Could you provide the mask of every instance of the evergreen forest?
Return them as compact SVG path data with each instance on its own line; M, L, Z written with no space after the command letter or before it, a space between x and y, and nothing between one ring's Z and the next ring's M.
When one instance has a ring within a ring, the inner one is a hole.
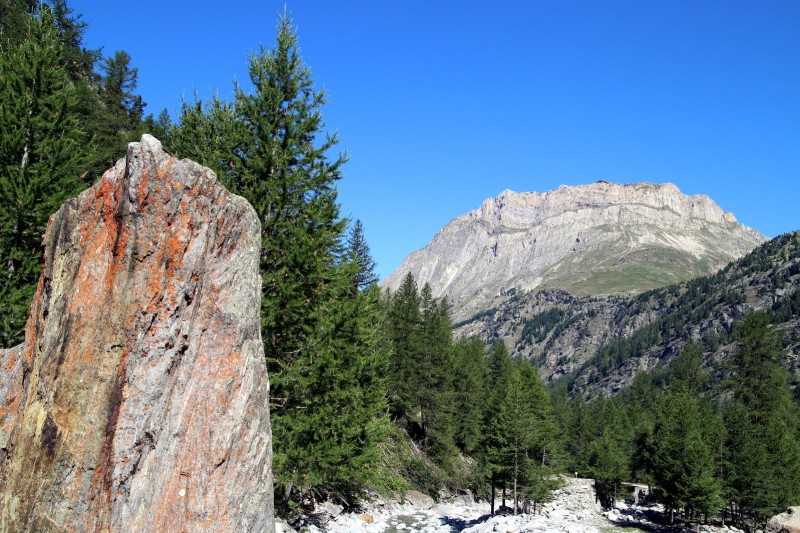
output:
M408 274L395 292L381 290L362 222L342 216L336 190L348 158L322 119L327 96L301 56L296 29L288 16L279 18L273 43L250 54L248 90L236 84L233 99L185 100L178 116L145 114L146 103L138 93L136 60L123 50L107 55L83 46L86 23L64 1L1 0L0 5L0 187L0 347L21 343L29 307L41 270L41 238L49 217L66 200L93 184L141 133L152 133L177 157L192 159L212 169L229 190L248 199L261 219L262 335L271 384L276 510L297 520L326 498L350 507L378 494L401 494L411 487L434 497L466 491L491 502L493 511L536 512L559 484L559 475L593 478L599 499L605 507L626 496L626 482L647 483L675 522L726 522L755 528L788 506L800 504L800 413L785 364L786 355L774 317L798 316L797 306L747 314L729 332L734 346L723 379L708 370L704 346L688 341L657 375L641 371L631 386L610 397L585 395L571 383L545 383L531 361L513 357L504 342L454 336L449 304ZM521 343L541 342L566 316L556 306L525 323ZM598 356L598 373L615 358L624 359L612 345Z

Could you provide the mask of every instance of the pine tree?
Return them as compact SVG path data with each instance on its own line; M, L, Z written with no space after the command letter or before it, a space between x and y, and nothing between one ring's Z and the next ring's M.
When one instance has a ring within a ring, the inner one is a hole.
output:
M169 135L164 141L167 148L176 156L189 158L213 170L228 189L242 195L245 191L238 191L238 175L242 165L236 154L237 147L244 136L245 124L237 117L235 105L224 101L215 95L209 102L205 103L196 96L192 103L183 100L178 124L169 127Z
M515 421L507 428L513 437L513 477L515 512L518 508L518 496L524 495L526 501L531 502L535 505L543 503L549 498L550 492L557 485L555 475L559 466L560 446L560 437L549 395L535 368L527 362L517 363L516 377L510 386L508 397L512 402Z
M668 392L654 432L654 455L652 475L661 492L666 507L672 511L685 509L687 519L716 510L721 506L721 484L716 475L717 471L714 455L704 431L704 420L697 399L692 397L685 388L676 387Z
M588 427L588 433L594 436L589 442L586 452L587 469L590 475L595 481L595 488L598 498L603 506L607 508L614 505L622 482L629 477L630 454L632 446L630 441L631 433L626 423L623 411L618 401L614 398L608 400L600 398L589 407L585 422Z
M215 97L209 102L184 103L178 125L170 128L168 145L179 157L190 157L211 168L231 191L244 197L254 206L262 225L261 269L263 282L262 313L262 335L270 373L276 482L283 504L292 505L309 497L336 495L347 500L374 473L376 448L386 424L386 372L387 344L380 333L379 289L357 289L364 265L352 261L343 245L345 222L339 218L336 187L346 156L328 159L337 137L325 134L321 114L325 93L315 90L310 71L300 57L296 34L288 17L279 21L275 46L251 55L248 69L253 91L237 86L233 104Z
M233 191L251 201L262 223L261 269L264 276L263 329L265 345L279 389L284 372L289 372L296 359L308 346L308 331L313 330L320 306L327 299L337 241L344 229L344 222L339 217L336 183L341 177L341 166L347 159L343 154L331 161L327 155L337 143L336 136L324 135L321 108L326 102L324 91L315 91L311 73L300 56L296 33L289 18L284 16L279 22L275 47L270 50L261 49L250 57L248 71L254 90L250 93L237 86L235 109L237 121L242 124L232 157L227 160L226 183Z
M376 264L371 254L369 246L365 238L363 226L362 222L357 218L351 228L347 238L346 255L349 261L354 262L358 267L356 282L360 290L366 290L373 284L378 282L378 277L375 272Z
M646 372L639 372L628 390L623 393L624 403L632 429L633 447L631 459L631 470L634 480L641 482L652 483L653 462L654 431L656 415L660 406L661 396L661 391L656 388L651 375Z
M491 512L495 512L495 496L496 488L501 487L504 492L510 477L509 458L512 447L511 437L507 430L508 425L515 423L511 419L514 415L508 407L508 392L515 377L515 368L508 351L503 341L499 340L492 343L487 363L487 388L486 403L484 409L484 430L479 457L490 482Z
M798 444L798 413L787 386L787 374L781 365L782 353L780 336L770 324L766 312L756 312L747 316L733 333L738 345L734 355L733 400L727 409L726 416L728 456L725 479L727 494L741 520L751 515L761 525L770 517L800 498L800 448Z
M439 301L433 298L430 286L426 283L421 290L420 301L422 316L421 344L418 353L420 358L414 366L415 372L414 382L418 388L416 393L423 435L423 448L443 466L455 453L454 432L455 434L452 371L452 344L451 323L448 304L445 300Z
M458 340L454 347L453 379L454 397L454 404L459 407L455 410L455 430L454 439L456 444L461 451L470 455L475 454L479 449L482 431L483 407L486 391L486 365L484 353L484 344L477 338Z
M151 114L147 115L144 120L143 129L160 140L162 140L162 144L169 145L173 128L173 124L167 108L162 110L156 118Z
M22 330L41 267L40 243L48 218L69 197L78 193L85 186L80 177L87 169L93 148L79 121L76 91L64 66L63 49L52 12L45 4L37 17L28 19L28 38L18 46L5 49L0 54L0 123L4 124L0 138L0 265L0 301L4 310L0 342L4 347L22 340Z
M588 459L589 471L595 482L595 489L598 498L604 508L612 508L615 502L621 485L627 475L627 459L618 439L610 429L605 429L600 437L591 442L588 451Z
M275 413L274 425L279 428L275 468L282 475L281 483L290 494L295 486L302 493L306 490L348 501L357 496L364 485L374 481L378 475L377 464L379 445L384 442L388 429L386 393L384 380L387 354L380 338L379 288L375 287L365 292L357 291L358 264L344 263L338 269L337 297L326 302L321 321L314 333L313 357L305 361L306 368L296 380L284 384L283 392L296 399Z
M390 410L393 416L406 429L410 429L410 420L414 414L414 408L417 404L416 364L421 358L421 328L422 320L417 284L409 272L404 278L398 290L390 297L387 321L387 336L393 348L393 354L389 370L389 390Z
M83 89L87 89L86 85L94 80L93 72L95 65L101 54L100 49L87 49L83 47L83 37L88 24L81 20L82 16L74 14L74 10L69 7L66 0L49 0L49 5L51 9L63 51L63 64L68 73L70 79L75 83L84 85Z
M0 0L0 52L15 48L25 40L27 36L28 23L30 16L35 14L38 6L38 0Z
M142 131L142 121L145 104L141 96L135 94L138 82L138 69L131 66L131 57L126 51L116 51L113 56L102 59L101 65L102 75L99 94L100 108L94 126L97 132L97 141L101 149L98 158L96 172L101 174L106 168L111 167L130 141L136 141Z

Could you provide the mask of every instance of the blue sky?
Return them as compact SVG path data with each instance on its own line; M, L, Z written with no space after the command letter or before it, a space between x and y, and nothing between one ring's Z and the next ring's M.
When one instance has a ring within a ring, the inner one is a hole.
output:
M285 3L298 28L303 57L330 99L323 111L328 130L339 132L341 148L351 154L339 190L344 215L362 219L381 277L392 271L408 253L425 245L446 222L506 189L544 192L562 184L579 185L603 179L618 182L674 182L685 194L705 193L747 225L771 236L800 228L800 4L795 0L762 2L716 1L594 1L436 2L361 0L344 2L302 1ZM86 46L103 46L107 55L124 48L139 71L139 91L154 114L167 107L175 117L182 98L207 97L214 91L229 99L234 79L246 84L247 54L261 45L271 47L283 2L260 1L206 2L140 0L134 4L115 1L73 0L69 3L87 22Z

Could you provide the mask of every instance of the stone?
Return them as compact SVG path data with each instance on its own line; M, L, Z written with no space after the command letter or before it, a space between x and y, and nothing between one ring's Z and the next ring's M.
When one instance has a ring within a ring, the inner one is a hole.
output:
M274 531L272 494L271 439L268 399L269 386L260 333L260 226L256 213L244 199L228 193L211 171L189 160L178 160L165 153L157 139L145 134L140 142L128 144L126 155L97 184L66 203L51 217L43 241L43 270L26 325L24 345L0 352L3 369L0 391L0 531L138 531Z
M432 509L435 504L433 498L420 492L414 490L410 490L405 493L404 498L406 502L417 508L425 510Z
M16 425L21 401L23 394L23 373L22 369L23 351L23 345L8 349L0 349L0 465L5 460L11 431Z
M545 289L563 289L577 296L639 292L711 273L749 252L767 238L738 222L732 214L724 211L706 195L685 196L675 185L643 183L621 184L599 182L582 186L562 186L546 193L504 191L496 198L489 198L477 209L454 219L436 234L427 246L410 254L381 284L394 291L410 271L419 286L428 283L435 298L446 297L452 306L454 321L465 319L496 304L495 298L509 297L516 292Z
M786 512L776 515L770 519L766 528L766 533L800 533L800 506L796 506L794 507L790 507Z
M344 507L340 505L330 501L326 501L318 506L317 510L323 512L333 518L337 517L344 511Z

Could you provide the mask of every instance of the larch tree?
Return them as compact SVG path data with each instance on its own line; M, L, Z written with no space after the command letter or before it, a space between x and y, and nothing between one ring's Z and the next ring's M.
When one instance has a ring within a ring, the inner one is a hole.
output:
M423 433L423 445L427 452L442 465L456 453L453 437L455 431L454 416L452 369L452 344L451 323L447 301L434 299L430 287L426 282L420 293L422 317L421 343L419 352L420 358L416 365L417 401Z
M363 291L367 289L378 282L378 277L375 272L376 264L373 258L367 241L364 234L364 229L361 220L357 219L353 223L346 240L346 260L356 263L358 268L356 272L356 282L359 289Z
M41 239L49 217L68 198L79 192L86 186L80 177L87 171L94 147L79 121L77 94L64 65L64 51L52 11L48 5L43 5L36 17L27 17L28 37L17 46L5 47L0 54L0 118L3 128L0 138L0 301L4 310L0 340L0 344L8 346L22 340L24 322L41 268Z
M275 45L251 54L248 67L251 89L236 85L231 104L215 96L206 104L196 98L193 103L184 102L179 123L170 127L167 145L180 157L190 157L210 167L231 191L249 200L261 220L262 334L270 375L276 485L281 505L293 506L305 500L329 496L350 500L371 475L378 445L386 428L386 369L388 349L380 328L382 319L378 288L358 289L367 266L348 255L344 232L347 222L340 218L336 187L347 155L330 156L337 143L336 136L326 133L321 111L326 99L323 91L316 89L310 71L300 56L297 34L288 16L279 20Z
M725 471L725 480L727 495L740 522L752 517L756 523L764 524L769 517L784 509L800 497L800 447L798 443L798 409L793 401L787 385L787 372L782 366L783 353L779 334L769 322L766 312L754 312L746 317L733 333L738 345L734 353L734 372L732 383L733 400L726 408L727 441L727 463Z
M411 422L414 417L414 408L417 403L416 379L417 375L416 363L421 357L421 333L422 317L418 290L414 276L409 273L404 277L399 288L389 297L386 325L386 335L393 348L393 354L389 368L389 390L390 412L402 428L414 433Z
M113 56L103 58L100 66L102 73L99 83L99 94L100 108L94 119L94 126L101 151L98 156L96 172L100 173L114 164L115 160L123 153L128 143L138 140L142 130L142 121L145 104L141 96L135 93L138 83L138 69L132 66L132 57L126 51L116 51Z
M460 339L454 344L453 385L453 402L457 408L454 413L455 421L455 443L462 452L472 455L479 451L482 432L483 410L486 391L486 365L484 351L484 344L478 337L469 339Z

